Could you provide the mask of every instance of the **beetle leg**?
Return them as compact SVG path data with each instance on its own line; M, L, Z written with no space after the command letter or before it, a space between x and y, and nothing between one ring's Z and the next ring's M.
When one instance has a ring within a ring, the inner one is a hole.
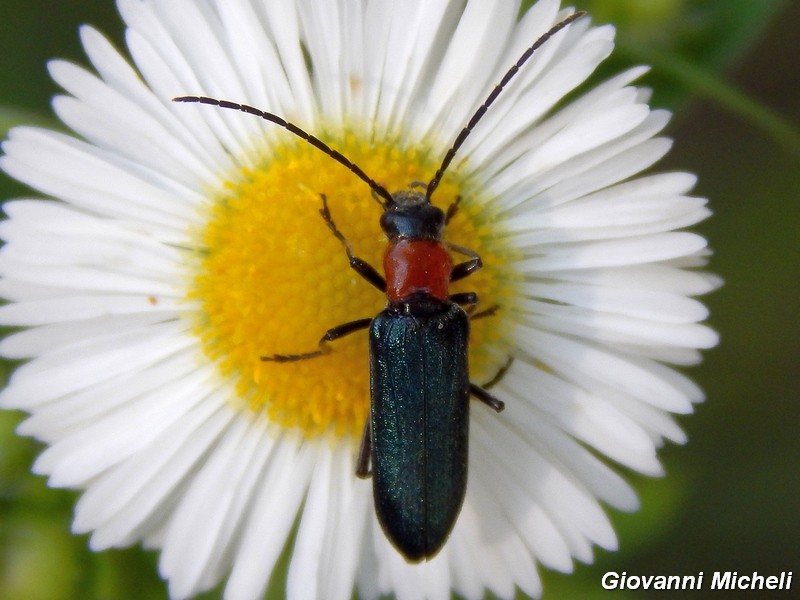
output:
M278 354L260 357L261 361L282 362L292 362L314 358L327 354L330 350L325 343L334 341L351 333L367 328L370 325L372 318L364 318L339 325L328 330L320 340L318 350L304 353L294 354Z
M499 382L505 375L514 361L514 357L509 357L505 364L500 368L493 378L481 386L470 383L469 389L471 394L497 412L501 412L504 408L504 402L493 396L488 390Z
M461 306L467 306L466 312L471 315L477 305L479 300L477 294L473 292L461 292L449 296L449 300Z
M504 402L495 397L483 388L470 382L469 387L470 394L488 406L496 412L501 412L504 408Z
M343 245L347 254L350 266L363 278L382 292L386 292L386 282L383 276L371 265L364 260L354 255L352 249L351 245L335 224L330 213L326 196L321 194L323 207L319 211L322 217L333 234Z
M458 207L461 201L462 197L460 195L451 203L446 212L445 221L445 225L449 224L450 221L455 215L458 211Z
M470 320L473 320L482 318L492 316L500 309L499 305L493 305L488 308L481 311L473 315L470 315Z
M372 442L370 417L368 417L365 423L363 430L361 442L356 465L356 476L363 479L370 477L372 473L371 464L371 450Z
M453 282L465 278L483 267L481 257L471 249L458 245L447 243L447 247L454 252L470 257L467 261L455 265L451 272L450 281Z
M499 305L494 305L477 313L473 314L473 312L477 306L479 299L476 293L472 292L461 292L449 296L449 300L461 306L467 306L466 311L471 320L492 316L500 309Z
M490 380L482 385L483 389L487 390L491 388L497 384L503 378L510 368L514 361L514 357L509 356L506 362Z

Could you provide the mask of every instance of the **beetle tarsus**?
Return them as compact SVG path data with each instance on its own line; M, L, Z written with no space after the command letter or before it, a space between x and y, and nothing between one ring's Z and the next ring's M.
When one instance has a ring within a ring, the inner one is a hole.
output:
M486 390L490 389L496 385L506 374L514 361L514 356L509 356L506 362L490 380L482 385L481 387Z
M488 406L493 410L498 413L503 411L505 407L505 403L497 398L481 387L470 382L469 387L470 393L476 398Z
M514 361L514 357L510 356L506 362L490 380L484 384L480 386L476 384L470 383L469 388L471 394L475 397L498 413L504 410L505 404L488 391L498 383L506 374ZM489 310L493 311L498 307L493 307L484 312Z
M362 479L366 479L372 476L371 462L372 442L370 420L368 416L364 426L356 465L356 476Z
M493 305L475 314L470 316L470 319L473 320L493 316L499 311L500 307L499 305Z
M467 306L466 313L470 315L477 305L479 301L477 294L473 292L459 292L461 293L456 293L449 296L450 301L461 306Z
M341 242L345 249L350 266L354 270L365 280L382 292L386 292L386 281L374 267L364 260L354 255L351 245L344 235L338 228L334 222L327 203L327 198L325 194L320 194L323 206L319 211L323 219L334 236Z
M365 329L369 326L372 320L371 318L365 318L341 324L328 330L322 337L319 342L319 346L318 350L303 353L293 354L278 354L260 357L261 360L267 362L277 362L281 363L292 362L316 358L332 352L327 344L351 333Z
M469 260L455 265L452 270L450 276L450 283L465 278L474 273L482 268L483 264L479 255L471 249L451 243L447 243L447 248L452 251L470 257ZM450 206L452 210L453 205Z
M259 360L266 362L275 362L282 363L293 362L320 357L321 356L330 352L330 350L325 347L321 347L319 350L311 352L296 354L278 354L265 356L261 356Z
M461 202L462 196L458 195L455 200L451 203L446 212L445 219L445 226L449 224L450 220L457 214L460 202Z

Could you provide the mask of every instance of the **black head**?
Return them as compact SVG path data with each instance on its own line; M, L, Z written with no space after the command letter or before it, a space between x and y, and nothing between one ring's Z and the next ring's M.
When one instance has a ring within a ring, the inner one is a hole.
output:
M412 190L404 190L392 194L392 203L386 206L385 211L381 217L380 224L390 241L396 241L400 239L407 239L441 241L445 222L445 213L437 207L431 204L424 193Z

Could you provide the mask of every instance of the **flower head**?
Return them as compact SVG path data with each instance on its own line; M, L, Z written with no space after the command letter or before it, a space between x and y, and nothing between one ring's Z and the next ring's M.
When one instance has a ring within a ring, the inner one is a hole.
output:
M51 75L68 94L54 99L55 112L78 137L32 128L15 128L3 146L2 169L53 200L20 199L5 204L0 291L10 302L0 309L0 323L25 328L2 341L3 356L25 360L0 397L3 406L31 413L19 430L49 445L33 467L55 486L83 489L73 525L97 550L140 543L161 549L160 568L174 598L188 597L224 581L228 599L259 598L288 539L292 541L287 594L293 598L349 598L355 585L362 597L445 598L452 590L468 598L541 593L537 564L568 572L575 560L592 561L592 545L613 549L617 541L600 502L621 510L636 509L636 494L600 456L644 474L661 473L655 450L664 440L685 441L671 414L689 413L703 392L672 367L694 364L717 336L701 323L707 310L693 298L716 287L717 279L694 269L705 264L706 240L683 230L708 216L704 200L688 196L695 177L684 173L640 175L669 149L669 140L658 137L669 115L647 107L648 91L631 85L646 69L629 70L578 97L570 95L612 50L614 29L578 19L538 48L470 133L431 198L442 210L459 203L444 232L457 261L462 246L480 254L484 268L450 287L451 294L477 293L486 314L470 324L470 379L479 385L500 376L491 392L506 403L500 416L480 405L472 408L467 496L449 541L431 561L409 565L387 539L376 521L370 484L354 477L358 443L371 403L367 336L354 333L325 346L322 356L286 362L261 358L312 352L329 327L377 315L387 301L352 271L332 223L359 258L377 266L387 245L369 185L319 148L253 115L170 102L182 93L219 97L263 108L310 132L392 193L431 180L452 142L502 75L534 41L567 14L556 0L540 0L518 21L519 2L434 1L119 1L134 68L95 29L82 28L83 43L96 74L64 61L50 63Z

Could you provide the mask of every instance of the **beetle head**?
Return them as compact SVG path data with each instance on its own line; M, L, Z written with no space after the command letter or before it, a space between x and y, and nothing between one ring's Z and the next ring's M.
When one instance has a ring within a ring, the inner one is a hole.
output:
M424 193L410 189L396 192L392 196L392 203L387 205L380 221L380 225L390 241L396 241L400 239L420 239L436 241L441 240L445 222L445 215L443 211L429 202Z

